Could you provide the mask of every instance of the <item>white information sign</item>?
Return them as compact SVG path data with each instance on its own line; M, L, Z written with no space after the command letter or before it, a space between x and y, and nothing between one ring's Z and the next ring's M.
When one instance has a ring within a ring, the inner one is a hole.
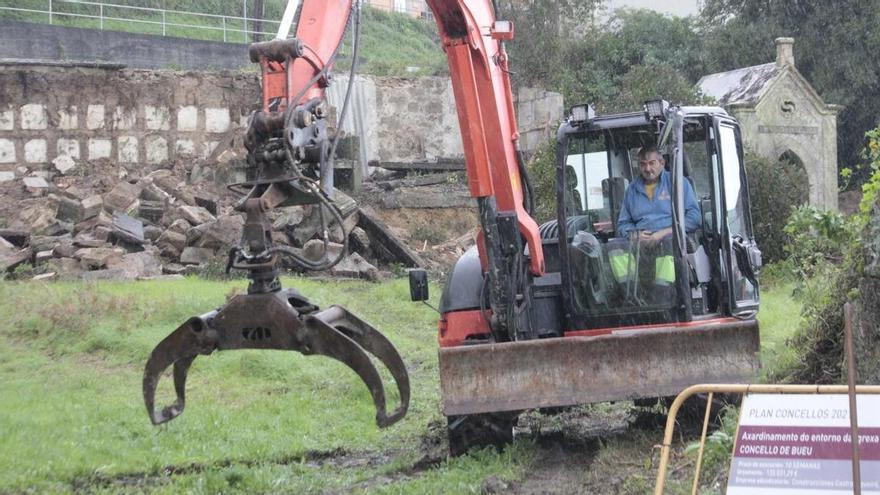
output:
M849 400L847 395L791 394L752 394L746 396L743 402L728 482L727 495L787 495L805 493L811 495L852 494L852 441L849 417ZM862 495L880 495L880 395L859 395L858 400L859 442Z

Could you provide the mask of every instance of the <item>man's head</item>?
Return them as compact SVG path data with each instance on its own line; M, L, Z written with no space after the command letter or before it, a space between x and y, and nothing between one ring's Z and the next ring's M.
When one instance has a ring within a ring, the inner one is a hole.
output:
M640 148L637 154L640 173L644 181L649 184L654 183L658 180L665 165L665 161L654 145L651 145Z

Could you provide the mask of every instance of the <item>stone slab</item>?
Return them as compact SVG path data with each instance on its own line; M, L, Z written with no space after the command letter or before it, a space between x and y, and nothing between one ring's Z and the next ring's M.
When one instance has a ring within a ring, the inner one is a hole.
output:
M180 263L183 264L198 265L206 263L212 260L214 256L213 250L205 248L191 247L186 247L181 254L180 259Z

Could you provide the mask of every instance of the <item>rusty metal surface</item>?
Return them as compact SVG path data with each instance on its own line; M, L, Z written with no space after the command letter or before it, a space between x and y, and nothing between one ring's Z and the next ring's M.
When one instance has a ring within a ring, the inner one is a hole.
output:
M168 336L154 349L146 365L143 382L144 401L153 424L165 423L183 413L185 403L185 385L188 369L197 355L208 355L215 351L242 349L268 349L297 351L306 355L323 355L340 361L356 372L369 389L377 411L376 422L381 427L388 426L401 419L407 412L410 395L409 378L403 361L391 342L374 328L338 305L322 311L308 303L295 291L287 290L273 293L238 295L222 308L198 317L191 318ZM162 373L172 365L176 399L173 404L159 410L155 408L155 393ZM371 361L371 354L389 370L399 391L400 405L389 414L387 410L385 390L378 371Z
M726 383L750 381L756 377L760 367L758 352L760 348L758 325L754 320L683 328L663 328L592 337L571 337L447 348L440 349L439 359L443 412L446 416L482 413L676 395L689 386L699 383Z

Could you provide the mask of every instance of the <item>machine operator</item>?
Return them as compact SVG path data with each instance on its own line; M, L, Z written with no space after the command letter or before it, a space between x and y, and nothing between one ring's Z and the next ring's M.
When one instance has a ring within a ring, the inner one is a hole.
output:
M654 145L640 148L637 154L640 174L626 190L618 221L618 238L609 242L608 247L609 259L614 277L620 283L633 281L638 275L640 252L644 247L645 258L654 260L654 284L668 286L675 282L675 272L672 254L672 183L670 174L665 170L665 160ZM688 233L696 230L701 224L700 209L690 182L684 180L685 228Z

